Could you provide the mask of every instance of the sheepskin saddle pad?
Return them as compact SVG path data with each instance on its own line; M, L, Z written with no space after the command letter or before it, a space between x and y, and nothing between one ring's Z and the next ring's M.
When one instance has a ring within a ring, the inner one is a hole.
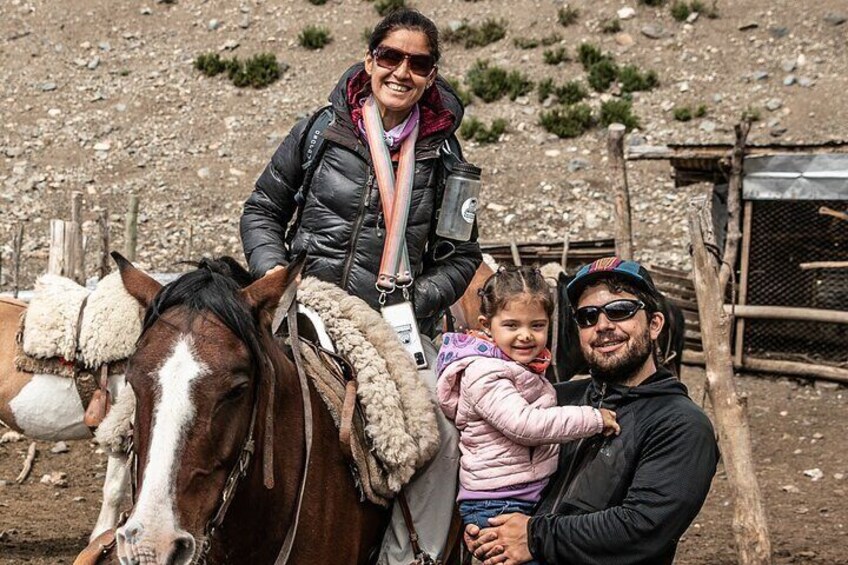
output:
M127 359L133 352L142 327L142 310L140 304L126 292L119 274L113 273L101 279L93 292L67 278L54 275L44 275L37 280L34 295L25 312L20 340L25 357L16 362L21 370L29 370L38 365L38 360L56 361L72 370L74 366L91 370L106 364Z
M370 480L370 488L362 488L366 495L371 490L377 503L394 495L409 481L415 472L432 458L438 449L440 438L435 415L436 406L428 389L419 379L416 365L389 325L361 299L351 296L339 287L308 276L300 284L297 293L297 302L318 315L332 342L334 350L348 362L356 374L358 402L361 408L361 420L354 419L352 435L356 437L357 425L361 428L365 440L363 452L373 452L378 462L355 461L363 484ZM316 386L325 398L331 413L340 414L339 398L344 399L344 384L326 374ZM328 365L310 352L310 348L303 348L305 361L313 373L321 374L320 368ZM374 477L378 469L385 475L375 482Z

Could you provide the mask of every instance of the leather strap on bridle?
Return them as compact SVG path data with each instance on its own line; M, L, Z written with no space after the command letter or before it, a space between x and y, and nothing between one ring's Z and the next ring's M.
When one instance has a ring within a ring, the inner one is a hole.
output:
M353 424L353 418L356 408L358 382L354 379L350 379L345 386L345 395L341 413L339 433L339 439L342 452L349 461L353 461L351 443L351 436Z
M288 322L292 352L299 379L302 396L303 407L305 452L304 467L298 492L293 519L285 538L280 552L274 565L285 565L290 557L295 539L308 475L313 435L312 407L308 384L300 349L300 341L297 318L297 303L293 299L288 310Z

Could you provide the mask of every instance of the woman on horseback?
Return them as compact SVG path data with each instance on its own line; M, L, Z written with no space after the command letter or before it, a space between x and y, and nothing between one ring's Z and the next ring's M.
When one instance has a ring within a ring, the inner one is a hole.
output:
M435 227L446 179L453 164L463 159L455 134L463 116L463 106L453 89L438 75L439 49L438 29L432 21L415 10L402 9L389 14L373 29L364 61L345 71L329 98L331 105L298 122L271 158L245 205L240 228L244 248L253 276L261 276L305 252L307 256L303 274L333 283L377 308L410 301L420 332L431 336L442 313L463 294L482 259L475 227L468 242L437 237ZM442 448L428 467L405 489L423 549L436 558L444 548L454 499L458 461L456 430L438 413ZM380 563L407 565L414 559L399 507L395 509L381 552ZM424 353L432 368L436 352L430 341L423 339ZM434 391L436 378L432 370L421 370L420 376ZM399 255L387 272L386 253ZM407 220L398 220L395 211L408 212ZM395 193L394 202L388 202L387 194ZM400 242L394 248L387 240Z

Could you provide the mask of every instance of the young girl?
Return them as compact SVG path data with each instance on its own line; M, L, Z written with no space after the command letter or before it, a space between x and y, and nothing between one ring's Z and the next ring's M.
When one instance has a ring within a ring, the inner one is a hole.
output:
M445 335L437 362L438 383L437 392L442 411L459 428L461 449L459 502L463 523L489 527L488 519L500 514L515 512L531 514L558 462L558 444L600 433L611 435L620 431L613 411L585 406L557 406L554 388L543 375L552 359L546 346L553 301L547 284L538 269L506 267L499 270L488 279L481 290L481 315L479 320L485 331Z

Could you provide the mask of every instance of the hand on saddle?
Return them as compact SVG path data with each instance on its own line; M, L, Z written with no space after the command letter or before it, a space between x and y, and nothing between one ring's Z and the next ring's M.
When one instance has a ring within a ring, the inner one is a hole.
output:
M469 550L486 565L504 564L509 565L516 565L531 561L533 557L529 550L527 535L527 527L530 517L519 513L502 514L488 520L492 527L481 529L473 524L467 524L464 533L464 540Z

